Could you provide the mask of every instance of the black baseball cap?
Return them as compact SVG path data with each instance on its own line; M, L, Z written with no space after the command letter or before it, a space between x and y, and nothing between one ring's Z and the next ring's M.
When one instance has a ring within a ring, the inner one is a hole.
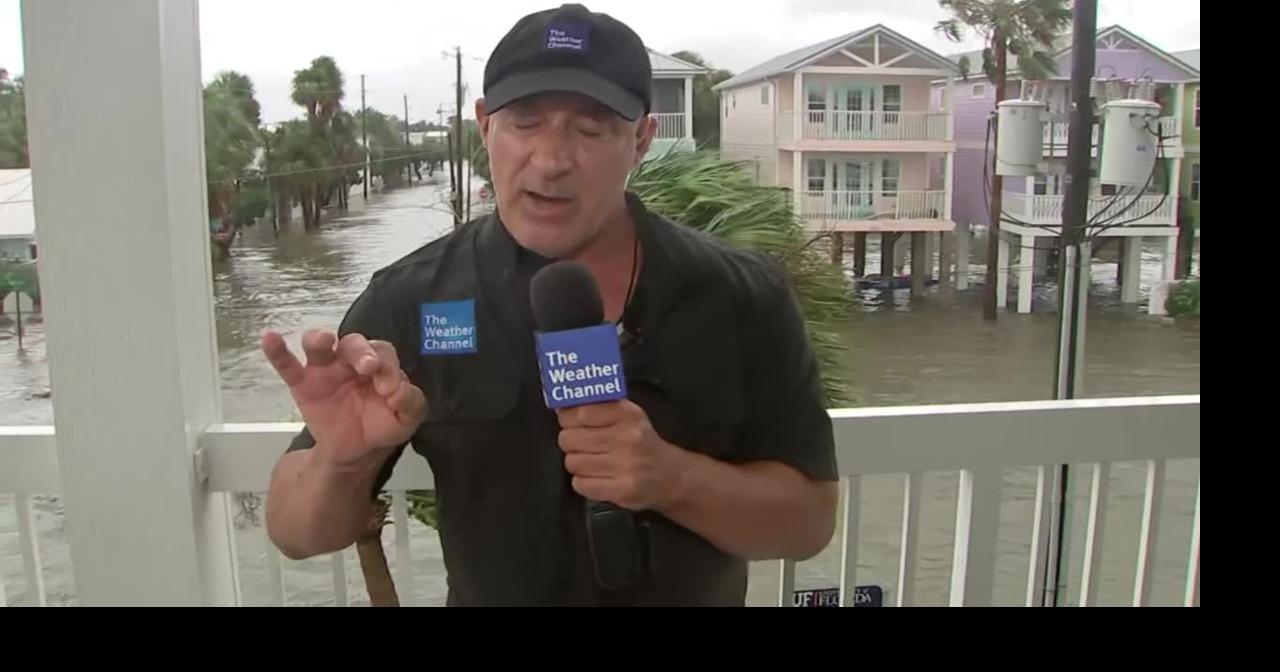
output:
M629 121L637 119L651 110L651 68L646 47L638 35L628 26L605 14L592 12L580 4L567 4L558 8L535 13L522 18L499 43L488 60L485 70L484 91L487 112L493 113L514 101L534 94L553 91L576 93L593 98Z

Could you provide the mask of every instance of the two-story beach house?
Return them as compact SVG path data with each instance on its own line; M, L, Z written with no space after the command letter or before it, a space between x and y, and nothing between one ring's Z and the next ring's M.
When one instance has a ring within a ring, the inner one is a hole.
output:
M1120 248L1118 277L1122 302L1138 304L1143 241L1158 242L1163 264L1161 280L1151 287L1150 312L1162 313L1165 284L1174 278L1180 200L1190 197L1199 206L1199 89L1198 50L1184 59L1164 51L1121 26L1109 26L1097 32L1095 82L1101 100L1142 95L1161 107L1151 128L1160 134L1154 173L1145 188L1101 183L1096 177L1091 180L1089 210L1094 250L1112 243ZM1045 81L1021 81L1015 57L1011 56L1008 98L1022 97L1044 102L1043 161L1032 176L1004 178L1002 195L1004 220L999 248L997 305L1006 306L1011 275L1017 277L1017 312L1031 312L1034 279L1046 271L1047 250L1056 246L1063 214L1070 94L1071 52L1069 35L1062 38L1054 56L1058 74ZM959 227L986 227L990 221L983 166L991 161L989 123L996 111L994 86L979 74L953 86L943 79L934 81L936 99L944 90L954 90L956 148L956 178L952 212ZM1092 128L1094 176L1098 170L1099 125ZM952 56L955 61L967 56L974 71L980 71L981 51Z
M652 115L657 121L658 127L648 157L658 156L668 151L692 151L695 147L693 131L693 79L706 71L704 67L649 49L649 56L652 75L653 108Z
M727 158L742 161L762 184L790 188L798 211L814 232L833 233L837 253L843 246L843 234L854 233L854 272L861 276L865 269L866 234L872 232L882 235L882 275L893 274L893 241L903 232L913 233L913 250L922 251L928 235L952 231L952 161L955 151L949 98L944 95L931 102L931 81L952 78L958 70L953 62L880 24L774 57L718 85L721 108L721 152Z

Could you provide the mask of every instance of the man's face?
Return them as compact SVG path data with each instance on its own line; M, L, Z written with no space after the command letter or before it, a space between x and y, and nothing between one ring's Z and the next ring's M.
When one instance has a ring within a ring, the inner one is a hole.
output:
M483 99L477 102L476 111L490 159L491 174L501 218L517 243L547 258L563 258L575 254L625 205L625 189L629 173L647 152L656 126L648 116L631 123L591 98L574 94L546 93L513 102L492 115L485 114Z

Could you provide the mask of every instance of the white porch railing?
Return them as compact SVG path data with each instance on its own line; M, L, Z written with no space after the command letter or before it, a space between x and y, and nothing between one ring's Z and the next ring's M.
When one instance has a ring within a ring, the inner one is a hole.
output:
M882 112L807 111L802 113L802 140L854 141L859 140L894 141L944 141L950 139L949 124L949 114L944 112ZM791 142L794 136L794 112L786 111L778 114L778 134L781 142Z
M657 120L657 126L656 139L679 139L685 137L685 125L686 121L684 113L656 113L651 115Z
M901 191L889 193L865 191L808 191L801 194L800 210L803 217L812 220L841 220L846 221L871 220L940 219L944 217L946 195L945 191Z
M1176 226L1177 195L1145 194L1136 198L1132 195L1123 195L1116 197L1091 197L1089 202L1088 217L1090 221L1105 225L1130 220L1125 226ZM1029 195L1020 193L1006 192L1003 197L1003 209L1006 214L1030 224L1045 225L1061 225L1063 216L1064 195Z
M1030 526L1025 605L1040 604L1054 464L1086 464L1091 486L1087 512L1079 519L1085 526L1085 544L1078 550L1084 567L1077 600L1082 605L1097 604L1099 568L1108 506L1107 487L1112 462L1145 462L1147 471L1139 539L1134 586L1124 599L1140 606L1149 602L1164 491L1166 461L1200 458L1200 396L1189 396L832 410L842 487L840 542L842 603L850 602L858 578L859 486L861 477L890 474L904 475L903 524L896 596L885 601L902 607L913 604L911 587L917 566L918 516L922 501L922 474L960 471L950 595L951 605L983 605L992 602L1003 470L1034 466L1037 471L1034 511ZM16 493L27 604L45 603L38 544L31 523L30 496L59 493L55 436L49 427L0 427L0 493ZM272 465L299 427L294 424L238 424L214 426L201 440L208 491L234 493L265 491ZM405 491L434 487L431 473L422 459L411 454L401 461L387 487L392 495L393 564L402 604L415 604ZM1199 490L1197 486L1183 603L1199 605ZM268 542L269 602L285 604L284 561ZM351 550L331 556L335 604L350 602L346 570ZM790 606L795 585L795 563L783 562L777 604ZM136 548L137 561L144 564L151 557L146 548Z
M1045 121L1043 129L1044 152L1065 156L1069 133L1069 124L1065 117ZM1161 137L1165 138L1163 145L1167 149L1181 145L1179 123L1176 117L1166 116L1157 119L1152 129L1158 130ZM1097 145L1099 138L1099 125L1093 125L1091 135L1091 145Z

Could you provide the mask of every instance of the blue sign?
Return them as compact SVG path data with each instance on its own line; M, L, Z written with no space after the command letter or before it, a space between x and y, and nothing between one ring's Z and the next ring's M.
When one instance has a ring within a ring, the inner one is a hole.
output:
M616 327L610 323L586 328L536 334L536 349L546 404L551 410L624 399L627 393Z
M795 591L793 595L793 607L839 607L839 588L831 588L829 589L805 590ZM878 586L858 586L854 588L853 607L883 607L883 589Z
M477 352L477 334L474 299L460 301L422 304L420 308L421 327L420 338L420 351L422 355L442 355L469 354Z

